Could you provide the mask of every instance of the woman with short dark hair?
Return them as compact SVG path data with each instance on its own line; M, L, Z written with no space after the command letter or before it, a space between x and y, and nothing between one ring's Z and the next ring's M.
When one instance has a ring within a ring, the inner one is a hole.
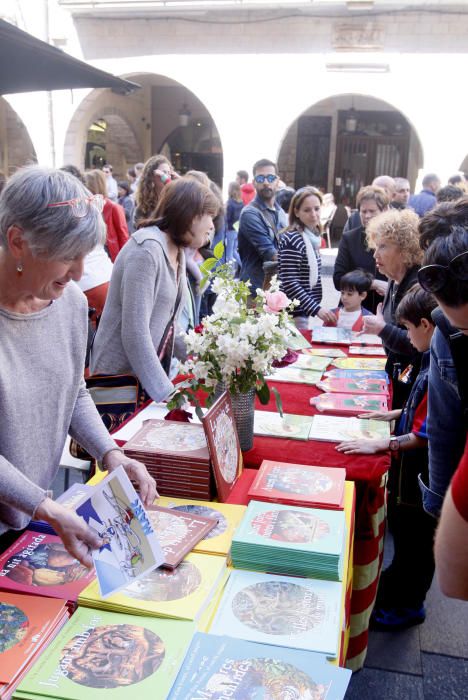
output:
M92 349L90 368L93 374L108 375L133 374L153 400L162 401L172 392L173 386L168 376L173 349L175 324L180 311L184 307L186 290L184 247L198 248L205 244L213 225L213 218L218 210L218 201L209 189L195 181L181 178L165 186L154 216L142 222L142 228L135 232L117 258L114 266L106 303Z

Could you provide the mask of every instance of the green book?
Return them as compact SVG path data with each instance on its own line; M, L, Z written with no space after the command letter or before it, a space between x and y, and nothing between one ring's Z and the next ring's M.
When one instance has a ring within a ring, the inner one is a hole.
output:
M256 435L301 440L308 440L313 417L284 413L282 417L279 413L268 411L255 411L254 416L254 434Z
M128 700L134 688L139 700L164 700L169 693L195 631L195 627L192 622L139 617L79 608L23 680L13 698L33 700L45 697L69 700L85 700L103 698Z

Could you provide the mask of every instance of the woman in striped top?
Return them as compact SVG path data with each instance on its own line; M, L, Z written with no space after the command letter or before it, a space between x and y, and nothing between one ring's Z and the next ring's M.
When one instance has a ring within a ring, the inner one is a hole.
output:
M319 231L322 197L320 192L312 186L306 186L296 191L289 208L289 228L280 238L278 255L279 263L279 276L282 288L289 298L299 300L300 304L294 311L294 318L296 325L299 329L307 329L309 316L317 316L326 323L336 326L336 318L333 312L322 307L321 259L319 251L321 242Z

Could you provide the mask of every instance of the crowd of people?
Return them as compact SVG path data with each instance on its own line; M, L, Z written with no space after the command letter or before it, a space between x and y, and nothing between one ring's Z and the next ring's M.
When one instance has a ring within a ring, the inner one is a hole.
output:
M130 377L138 383L133 409L146 397L160 402L172 394L178 331L196 326L210 311L214 296L210 287L200 290L200 265L221 241L224 246L221 261L231 265L232 273L251 284L252 297L277 273L284 293L300 302L293 313L297 328L306 329L312 316L326 324L379 335L387 356L386 369L394 384L390 412L366 417L397 422L391 442L353 440L336 446L344 454L390 451L388 518L395 542L394 560L382 577L372 622L389 630L424 622L424 602L436 565L443 591L468 600L468 449L465 445L468 408L468 371L465 359L468 340L468 196L461 175L443 187L435 174L425 176L421 193L411 196L408 180L381 175L357 193L357 208L344 223L332 280L340 293L340 306L331 310L323 302L320 248L337 209L328 195L312 184L294 190L281 181L275 162L263 158L253 165L252 178L242 169L230 186L226 205L217 185L199 170L178 175L167 158L158 154L128 170L127 180L115 181L111 165L82 173L73 165L57 170L31 166L20 169L5 182L0 201L0 397L3 419L0 424L0 551L34 517L51 522L70 553L86 565L98 540L78 517L52 500L48 490L56 473L67 433L110 471L121 463L138 486L145 504L155 500L156 485L143 464L127 458L111 438L87 389L84 371L88 363L88 383L112 378L115 389L127 385ZM130 409L115 403L114 427ZM435 551L432 542L439 518Z

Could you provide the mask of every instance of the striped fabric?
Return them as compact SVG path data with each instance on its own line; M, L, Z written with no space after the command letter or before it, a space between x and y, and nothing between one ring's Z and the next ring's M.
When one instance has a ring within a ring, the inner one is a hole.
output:
M300 305L294 310L294 316L314 316L319 311L322 298L321 267L321 259L320 254L316 252L318 268L318 281L312 290L309 281L310 273L305 244L302 235L299 231L289 231L280 237L278 256L279 264L279 278L281 282L281 288L290 299L299 299Z

